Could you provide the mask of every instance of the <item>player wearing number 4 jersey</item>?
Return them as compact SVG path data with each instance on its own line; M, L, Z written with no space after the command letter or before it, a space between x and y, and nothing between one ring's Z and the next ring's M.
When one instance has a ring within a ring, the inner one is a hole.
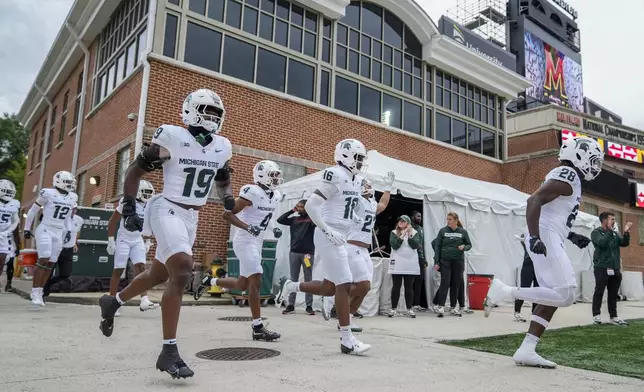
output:
M238 278L226 278L220 277L214 278L208 273L204 278L199 289L203 291L207 286L218 286L226 289L243 291L248 290L249 303L252 316L252 340L259 340L272 341L282 336L265 328L262 321L260 308L260 288L263 270L261 263L262 259L263 238L266 231L272 224L272 219L280 199L279 193L275 190L282 182L282 171L274 161L264 160L256 164L253 170L254 184L243 185L233 208L224 212L224 219L239 229L235 233L233 239L233 249L236 256L239 260L240 270ZM277 228L272 228L276 238L281 237L281 230Z
M278 301L288 298L291 292L297 291L324 296L331 296L335 294L336 309L341 333L341 352L347 354L362 354L372 347L361 342L352 334L350 325L349 298L357 287L354 283L354 274L358 276L359 272L351 268L347 247L347 237L356 225L363 222L355 212L361 198L361 177L357 174L366 169L366 149L360 141L353 139L345 139L336 145L334 157L337 165L327 169L322 174L322 182L307 201L305 208L311 219L315 224L314 242L316 250L319 254L317 263L323 271L325 280L299 283L287 280L278 294Z
M190 378L195 374L180 357L176 343L176 334L183 293L192 276L193 258L192 248L196 237L199 210L206 204L213 182L225 208L231 211L235 204L230 183L230 169L227 164L232 157L231 142L218 134L222 127L225 115L224 106L219 96L211 90L203 89L190 93L183 102L182 118L188 129L170 125L163 125L157 129L149 146L143 149L126 172L122 205L122 215L125 229L132 232L143 231L143 235L154 235L157 243L154 263L149 270L140 274L122 291L115 296L104 295L99 301L102 319L99 327L105 336L112 336L115 313L123 303L159 284L168 282L162 301L163 347L156 363L156 369L169 373L173 378ZM140 179L146 173L163 167L163 191L149 200L142 220L136 212L136 197Z
M533 312L529 330L522 344L513 356L518 365L552 368L556 367L555 363L544 359L536 353L535 349L539 340L552 318L557 308L573 305L577 285L574 271L570 260L565 252L564 241L568 239L580 248L586 247L590 242L588 238L571 232L581 201L581 178L591 182L601 171L604 155L598 143L591 138L579 137L566 142L562 145L559 156L562 165L552 170L546 177L545 181L537 191L528 198L526 213L528 232L525 236L525 245L533 262L536 276L540 287L522 288L507 286L498 279L494 279L485 302L485 316L488 317L495 304L518 299L530 301L537 304Z
M32 237L31 227L38 212L42 209L42 219L35 232L36 247L38 254L38 260L32 282L32 291L31 295L32 305L45 306L43 299L43 287L48 280L54 265L57 261L62 249L64 234L73 230L73 218L76 210L78 197L74 192L76 188L76 182L74 177L70 172L62 171L55 174L53 180L53 188L46 188L40 191L39 196L29 210L27 216L24 229L25 240Z

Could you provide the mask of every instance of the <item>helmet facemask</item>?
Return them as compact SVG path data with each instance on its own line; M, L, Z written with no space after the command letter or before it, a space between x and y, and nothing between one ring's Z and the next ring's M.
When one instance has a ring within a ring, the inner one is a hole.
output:
M260 183L265 186L269 189L274 190L283 183L282 172L280 169L275 171L271 171L264 175Z
M12 183L9 182L9 181L5 181L7 182L0 185L0 200L7 202L15 198L16 192L15 188Z
M197 124L191 124L191 125L200 127L204 129L210 133L219 133L223 120L224 113L223 109L214 106L204 105L198 105L195 109L197 120Z
M361 192L362 196L368 198L368 199L374 196L374 190L372 184L369 180L365 179L363 179L361 185Z

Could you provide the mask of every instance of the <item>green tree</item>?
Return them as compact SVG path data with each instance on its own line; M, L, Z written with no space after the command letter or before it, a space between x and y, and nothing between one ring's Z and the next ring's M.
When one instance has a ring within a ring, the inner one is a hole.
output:
M26 156L28 151L29 139L29 133L20 123L15 113L13 114L4 113L3 117L0 120L0 179L7 179L11 181L16 185L17 193L16 198L20 201L23 186L26 164Z

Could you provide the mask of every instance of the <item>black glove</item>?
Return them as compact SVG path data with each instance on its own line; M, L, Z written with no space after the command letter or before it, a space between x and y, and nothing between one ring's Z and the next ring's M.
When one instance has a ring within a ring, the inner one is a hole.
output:
M252 235L256 237L260 234L262 230L261 229L259 226L249 225L247 229L247 232Z
M224 209L227 211L231 211L234 209L235 205L235 201L234 197L230 195L226 195L222 201L223 201Z
M274 228L273 231L274 237L276 238L280 238L282 235L282 230L278 228Z
M530 247L530 251L535 254L541 254L545 256L547 256L547 250L545 245L538 236L531 236L529 242Z
M29 230L24 230L24 231L23 235L25 239L28 239L33 238L33 235L31 231Z
M589 245L591 241L589 238L579 234L573 232L569 232L568 239L575 245L581 249L583 249Z
M143 220L136 212L136 200L132 197L124 197L122 205L122 211L121 215L123 216L125 229L132 232L142 231L143 225Z

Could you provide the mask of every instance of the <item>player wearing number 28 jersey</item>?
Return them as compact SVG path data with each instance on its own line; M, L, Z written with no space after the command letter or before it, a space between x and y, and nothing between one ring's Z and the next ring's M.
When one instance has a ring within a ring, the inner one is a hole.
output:
M555 363L544 359L536 353L535 347L557 308L573 305L577 285L573 266L565 251L564 242L567 239L580 248L584 248L591 242L588 238L571 231L578 213L581 196L581 179L592 181L601 171L604 155L600 145L594 140L583 136L564 142L558 155L562 165L549 172L540 188L528 199L526 213L528 232L525 236L525 246L533 262L536 276L540 287L524 288L510 287L495 278L490 288L485 304L485 316L489 315L494 305L501 302L517 299L530 301L537 304L533 312L530 328L522 345L514 354L514 361L520 365L550 368L556 367Z
M252 316L252 340L274 341L282 336L265 328L262 321L260 307L260 288L263 270L261 263L264 234L270 225L272 227L272 219L281 197L275 189L282 183L282 171L274 161L264 160L257 163L253 170L254 183L243 186L232 210L224 212L223 218L237 228L233 238L233 249L236 256L239 260L240 269L238 278L225 278L221 276L214 278L209 274L203 279L199 290L203 291L207 286L217 286L231 290L248 291L249 304ZM273 231L277 239L281 236L281 231L275 227Z
M199 211L206 203L214 184L225 209L232 209L235 203L230 186L230 173L227 162L232 158L231 142L218 134L222 127L225 115L224 106L219 96L211 90L201 89L189 94L183 102L182 118L188 129L171 125L163 125L156 130L150 145L142 150L126 173L121 213L125 229L129 231L143 231L143 235L154 235L157 243L155 259L150 269L140 274L122 291L115 296L103 296L100 300L102 319L100 327L105 336L112 336L115 313L124 302L167 280L168 284L163 297L162 315L164 344L156 364L157 369L168 373L174 378L192 377L194 373L180 357L176 343L176 334L183 292L191 277L193 263L192 250L196 235ZM148 201L143 218L138 215L136 209L136 198L140 179L146 173L163 167L163 191Z

